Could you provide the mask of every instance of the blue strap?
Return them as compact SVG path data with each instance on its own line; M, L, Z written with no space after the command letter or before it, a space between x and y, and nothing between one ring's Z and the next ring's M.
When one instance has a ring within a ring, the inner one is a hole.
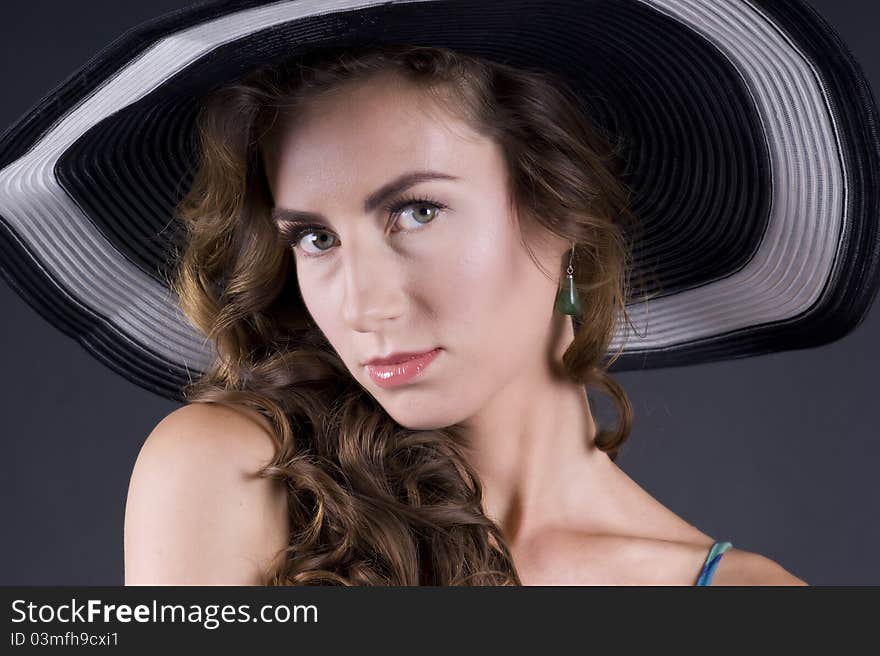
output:
M733 545L731 542L724 541L724 542L719 541L714 543L705 561L696 585L699 586L709 586L716 568L724 552Z

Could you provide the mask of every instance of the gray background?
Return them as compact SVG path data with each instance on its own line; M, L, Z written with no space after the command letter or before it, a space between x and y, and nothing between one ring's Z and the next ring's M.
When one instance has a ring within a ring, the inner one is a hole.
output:
M880 309L875 302L865 322L843 340L822 347L728 362L616 375L629 394L635 408L635 428L618 463L631 476L668 507L716 539L730 540L737 548L763 553L813 585L880 584L877 464L879 457L876 378ZM123 518L129 477L139 449L152 427L177 405L136 387L92 358L76 342L55 330L0 280L0 356L3 362L0 395L6 453L0 465L0 509L4 538L0 543L0 585L117 585L123 583ZM72 71L126 29L142 21L188 4L182 0L142 0L124 3L117 0L30 0L3 5L0 21L0 44L5 90L0 108L0 126L10 125ZM876 37L880 11L869 2L816 0L812 3L840 33L862 65L877 95L880 91L880 49Z

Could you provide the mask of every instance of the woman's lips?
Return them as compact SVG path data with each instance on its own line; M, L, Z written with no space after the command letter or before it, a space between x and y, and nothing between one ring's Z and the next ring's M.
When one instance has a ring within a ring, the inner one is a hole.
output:
M442 348L437 348L424 354L412 358L403 362L384 365L365 365L368 373L373 381L382 388L389 388L404 384L418 376L441 352Z

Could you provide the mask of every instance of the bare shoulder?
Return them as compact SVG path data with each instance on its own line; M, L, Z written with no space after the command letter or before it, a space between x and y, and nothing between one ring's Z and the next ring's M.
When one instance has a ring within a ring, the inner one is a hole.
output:
M586 534L573 531L544 531L539 539L530 541L514 550L513 554L522 582L526 585L673 585L694 586L713 542L707 535L704 542L651 538L642 536ZM711 585L808 585L771 560L758 554L731 547L723 555L716 566Z
M582 533L569 530L546 530L539 536L518 548L514 554L521 580L526 585L624 585L628 586L651 585L693 585L696 581L704 552L692 545L676 541L628 535Z
M274 556L287 545L287 497L283 484L255 474L274 457L275 447L268 421L250 408L197 402L174 410L160 421L145 440L132 471L125 511L125 583L129 585L230 584L261 584Z
M711 586L809 586L807 582L790 573L779 564L771 559L758 553L738 549L731 547L723 555L719 561L712 579Z
M214 403L191 403L175 410L164 417L151 432L144 444L141 452L171 444L176 448L187 447L213 451L220 450L226 454L238 456L242 465L251 464L255 461L266 462L274 455L273 437L267 419L253 409L240 405L233 406Z

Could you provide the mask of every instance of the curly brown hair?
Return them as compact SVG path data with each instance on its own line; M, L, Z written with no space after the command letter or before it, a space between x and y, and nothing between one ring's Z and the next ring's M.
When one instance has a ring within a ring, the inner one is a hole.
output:
M276 442L276 456L258 474L286 482L291 530L288 545L266 572L266 584L423 585L518 585L520 580L500 529L483 511L481 484L468 460L463 431L459 425L429 431L403 428L355 380L308 314L297 286L293 258L270 218L273 202L261 156L265 136L279 115L349 82L386 70L398 74L501 146L509 176L509 196L525 247L537 264L528 243L539 227L575 243L576 284L585 303L581 326L562 358L566 376L575 383L601 390L613 400L619 414L615 427L598 430L595 444L614 460L630 431L632 408L623 389L606 371L623 349L603 363L618 321L626 316L630 256L624 226L630 219L630 191L617 174L620 153L591 121L564 80L546 71L516 68L442 48L389 46L354 49L325 49L265 65L205 96L198 115L199 161L191 187L175 211L187 232L171 281L187 318L216 345L217 356L209 371L183 389L188 403L242 404L269 418Z

